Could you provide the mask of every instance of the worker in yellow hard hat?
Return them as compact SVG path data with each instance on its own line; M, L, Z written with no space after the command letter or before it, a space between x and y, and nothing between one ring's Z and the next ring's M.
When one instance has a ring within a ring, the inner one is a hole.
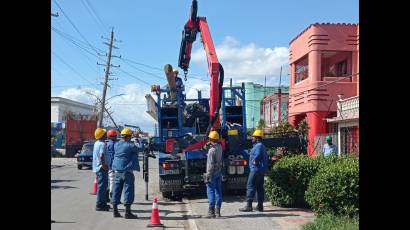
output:
M107 160L109 160L108 152L107 154L106 149L105 141L106 137L106 130L102 128L97 128L94 133L94 136L96 140L94 144L93 153L93 165L92 163L93 172L96 173L97 181L97 194L96 211L109 211L110 206L107 203L107 196L106 192L108 187L108 171L109 169Z
M207 194L209 203L208 216L206 217L210 218L221 217L220 213L222 202L222 148L219 142L220 137L217 131L211 131L208 136L209 140L209 148L207 156L207 163L206 172L204 176L204 181L207 186Z
M244 212L252 212L252 203L256 192L258 201L257 210L261 212L263 211L264 193L264 176L267 169L268 157L265 146L262 143L262 139L264 135L262 130L256 129L252 135L252 139L253 147L250 152L249 161L250 172L248 178L247 184L246 201L247 202L244 208L239 209L239 211Z
M127 219L134 219L138 217L131 212L131 204L133 204L135 195L134 187L135 177L133 171L140 171L140 168L138 158L139 149L137 147L131 140L133 133L129 128L124 128L121 132L121 140L116 142L114 145L114 158L112 164L112 169L114 172L114 178L112 199L113 209L113 217L122 217L118 211L118 205L120 202L122 191L124 188L124 199L125 213L124 217Z

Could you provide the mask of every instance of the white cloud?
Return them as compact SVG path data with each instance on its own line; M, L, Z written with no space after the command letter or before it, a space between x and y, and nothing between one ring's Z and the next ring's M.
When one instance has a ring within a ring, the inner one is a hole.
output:
M232 78L236 81L240 80L245 81L251 81L259 83L264 83L265 76L267 76L267 83L272 83L278 80L281 66L283 67L282 76L286 75L288 73L289 65L289 51L287 47L274 47L270 48L258 47L255 43L241 44L240 41L230 36L226 36L221 44L215 46L218 57L218 59L224 67L226 80L228 78ZM192 52L192 61L206 66L207 62L205 53L202 47Z
M147 131L153 134L155 120L150 117L146 112L146 103L145 94L149 93L149 89L144 88L136 84L128 84L118 89L118 94L126 94L122 96L114 97L108 101L108 107L111 107L111 111L114 111L112 115L117 125L122 125L127 124L140 126L144 131ZM61 92L58 96L85 103L93 105L96 99L85 92L90 92L96 95L100 96L101 94L99 90L92 88L70 88ZM109 98L113 95L107 95L107 98Z

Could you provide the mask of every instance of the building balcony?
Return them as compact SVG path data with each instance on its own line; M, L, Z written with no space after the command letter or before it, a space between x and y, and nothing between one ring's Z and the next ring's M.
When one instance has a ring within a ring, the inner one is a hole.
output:
M327 119L328 122L336 122L341 121L354 120L359 118L359 96L355 96L348 98L339 100L337 103L337 117L331 118L332 119Z

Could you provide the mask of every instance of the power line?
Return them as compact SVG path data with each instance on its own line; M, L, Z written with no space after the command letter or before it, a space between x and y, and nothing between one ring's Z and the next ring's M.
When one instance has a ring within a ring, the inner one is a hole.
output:
M128 72L121 69L119 69L119 70L129 76L142 82L145 84L149 85L150 87L151 85L151 84L141 79L140 78L133 75Z
M84 80L90 83L91 84L95 84L93 83L86 78L81 74L78 72L70 65L66 62L65 62L63 58L62 58L53 51L52 50L52 54L53 54L62 62L70 68L70 69Z
M88 4L87 6L86 3L83 1L85 0L81 0L82 3L91 17L93 18L94 22L96 22L96 23L104 34L107 31L104 31L104 28L97 19L95 15L93 14L89 8Z
M57 2L56 0L53 0L55 4L56 4L63 14L68 20L69 22L73 27L79 34L88 45L96 52L98 52L96 48L92 45L91 44L83 35L71 20L69 17L64 11L61 7Z
M93 68L91 63L90 63L92 60L88 57L90 56L84 55L86 54L82 51L86 51L87 53L91 53L90 52L86 50L82 47L79 45L75 43L75 41L67 37L59 32L53 29L56 29L52 27L52 30L62 37L63 38L64 38L66 43L70 42L73 46L74 45L79 48L80 48L82 52L80 53L87 58L89 62L88 61L89 66L92 68ZM97 67L95 70L96 70L97 74L99 73L98 70L98 66L94 66Z

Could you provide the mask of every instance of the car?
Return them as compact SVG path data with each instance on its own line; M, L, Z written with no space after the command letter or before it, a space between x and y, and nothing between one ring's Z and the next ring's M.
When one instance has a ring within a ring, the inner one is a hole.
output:
M93 153L94 142L88 142L84 144L82 148L76 156L77 160L77 166L80 171L83 167L84 166L92 167Z

